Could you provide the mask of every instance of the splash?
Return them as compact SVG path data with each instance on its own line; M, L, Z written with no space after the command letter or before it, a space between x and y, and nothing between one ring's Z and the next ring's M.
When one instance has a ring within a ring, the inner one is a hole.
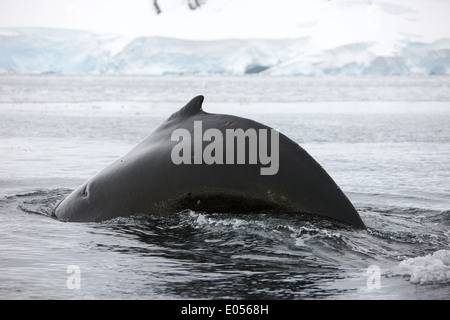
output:
M388 272L387 276L408 276L411 283L423 285L440 284L450 284L450 250L440 250L424 256L406 259L402 261L395 267Z

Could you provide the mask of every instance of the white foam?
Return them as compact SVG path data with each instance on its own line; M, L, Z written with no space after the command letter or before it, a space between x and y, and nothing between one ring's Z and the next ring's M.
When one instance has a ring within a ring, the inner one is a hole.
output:
M440 250L422 257L410 258L402 261L395 267L388 272L387 276L408 276L411 283L424 285L429 284L450 284L450 250Z

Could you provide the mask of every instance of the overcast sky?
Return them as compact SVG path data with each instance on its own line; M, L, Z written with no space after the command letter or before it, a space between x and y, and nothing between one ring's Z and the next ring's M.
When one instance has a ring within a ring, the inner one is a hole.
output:
M20 27L24 26L43 27L69 28L74 29L86 29L101 32L108 32L130 34L141 33L150 26L151 20L157 18L150 0L37 0L0 0L0 27Z

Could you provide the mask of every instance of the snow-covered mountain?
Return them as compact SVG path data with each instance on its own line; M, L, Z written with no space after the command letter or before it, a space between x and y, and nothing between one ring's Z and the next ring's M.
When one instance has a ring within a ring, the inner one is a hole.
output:
M434 0L393 0L389 1L349 0L314 1L298 0L282 0L275 2L267 0L231 0L226 2L214 0L203 1L203 5L195 10L189 10L184 1L166 2L159 0L161 11L158 15L153 11L151 30L146 36L135 37L76 30L41 28L0 28L0 73L44 73L137 74L160 75L167 74L236 75L259 73L274 75L413 75L450 74L450 20L447 16L450 11L450 1Z

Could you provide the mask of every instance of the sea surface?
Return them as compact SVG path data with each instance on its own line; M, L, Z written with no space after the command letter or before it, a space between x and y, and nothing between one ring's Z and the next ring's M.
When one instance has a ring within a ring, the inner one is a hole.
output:
M0 83L0 299L407 299L450 299L450 77L376 77L358 78L332 77L314 78L292 77L176 77L33 75L1 75ZM49 216L55 204L72 190L139 143L175 111L199 93L205 96L203 107L206 112L225 113L250 118L276 128L298 143L324 167L353 203L367 226L366 231L298 214L249 214L205 213L186 210L166 216L139 215L96 223L65 223Z

